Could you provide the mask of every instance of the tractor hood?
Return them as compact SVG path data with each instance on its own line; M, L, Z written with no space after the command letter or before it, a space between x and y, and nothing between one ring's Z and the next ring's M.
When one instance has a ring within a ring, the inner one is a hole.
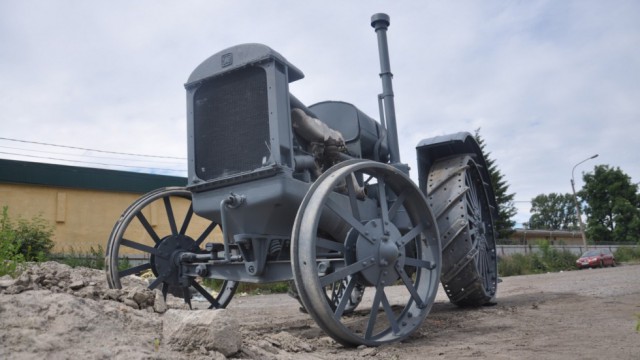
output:
M237 45L223 50L213 55L204 61L191 73L185 86L187 89L211 77L247 66L273 60L286 66L287 69L288 81L291 82L304 78L304 74L299 69L289 62L280 54L269 47L261 44L254 43Z

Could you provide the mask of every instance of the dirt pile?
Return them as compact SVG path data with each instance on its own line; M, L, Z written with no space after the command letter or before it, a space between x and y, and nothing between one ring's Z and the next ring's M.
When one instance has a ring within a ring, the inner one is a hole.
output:
M116 358L139 359L225 358L239 351L242 339L237 322L224 310L200 312L196 317L193 311L185 310L179 299L173 299L168 306L159 292L148 290L144 279L128 277L123 285L124 289L108 289L103 271L84 268L73 268L53 261L29 266L15 280L7 276L0 279L0 359L78 358L93 359L109 359Z
M95 269L79 268L74 269L69 266L55 262L46 262L30 266L15 279L6 276L0 279L0 293L13 295L32 290L47 290L53 293L66 293L77 297L98 300L112 300L120 302L135 309L154 309L156 294L145 287L146 282L139 278L128 278L124 289L110 289L106 286L104 272ZM160 304L156 308L157 312L163 312L167 309Z
M498 305L476 309L461 309L451 304L441 289L426 321L407 341L373 348L363 346L355 348L343 347L325 334L307 314L300 312L298 302L285 294L254 296L236 296L226 310L186 310L183 300L169 296L166 305L160 294L146 290L146 279L126 277L123 290L109 290L102 271L70 267L56 263L45 263L28 267L18 279L0 278L0 359L274 359L315 359L352 360L366 358L397 359L431 358L444 359L522 359L526 360L588 358L637 359L640 352L640 334L636 329L640 307L640 265L549 274L507 277L499 286ZM385 293L392 305L407 300L402 287L387 287ZM371 310L359 307L352 316L366 318ZM210 303L193 298L194 308L206 308ZM374 296L374 289L368 288L363 296ZM588 331L593 324L597 324L597 331ZM158 304L167 306L159 311Z

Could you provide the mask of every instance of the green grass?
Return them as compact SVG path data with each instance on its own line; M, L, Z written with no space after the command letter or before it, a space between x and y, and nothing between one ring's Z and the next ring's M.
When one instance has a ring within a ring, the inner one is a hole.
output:
M535 253L525 254L514 254L510 256L501 257L498 262L498 274L503 277L516 275L539 274L549 272L567 271L575 269L575 261L578 257L568 251L561 251L552 250L548 255Z
M267 294L286 293L289 288L289 282L283 281L285 282L277 282L264 284L244 283L240 283L237 290L236 289L236 294L241 293L246 293L250 295L262 295ZM206 286L212 289L219 289L222 280L208 279L204 279L203 282Z
M618 248L614 253L615 258L617 263L629 262L636 263L640 263L640 246L638 246L633 248L625 247Z
M105 268L105 260L104 249L99 244L97 248L91 247L88 252L79 251L72 247L71 246L61 253L53 254L49 256L49 260L56 261L71 266L72 268L79 267L84 267L102 270Z
M517 275L538 274L552 272L566 271L575 269L575 261L579 257L567 250L559 251L551 248L548 242L542 242L539 246L541 251L527 254L515 254L508 256L501 257L498 262L498 275L504 277Z
M541 251L525 254L515 254L508 256L500 257L498 263L498 274L502 277L518 275L537 274L552 272L575 270L575 260L579 257L567 250L559 251L550 247L547 242L542 242L539 246ZM640 246L632 248L625 247L613 252L617 263L640 263Z
M54 244L51 238L53 234L53 225L49 224L40 216L36 216L30 219L25 219L19 218L15 221L9 217L9 211L7 206L4 206L0 215L0 276L9 275L14 277L20 273L21 264L26 262L41 261L45 260Z
M98 245L97 248L91 247L88 252L77 251L71 246L62 253L54 254L49 257L49 260L56 261L71 266L72 268L79 267L83 267L101 270L105 270L105 252L101 245ZM125 257L120 259L118 266L119 270L124 270L130 268L131 266L129 259Z

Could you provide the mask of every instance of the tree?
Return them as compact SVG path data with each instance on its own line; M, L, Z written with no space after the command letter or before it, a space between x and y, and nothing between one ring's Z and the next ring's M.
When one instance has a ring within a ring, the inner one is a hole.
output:
M576 214L575 203L572 195L568 193L564 194L551 193L549 194L540 194L533 198L531 202L531 210L532 215L529 221L529 227L532 229L558 230L574 230L578 229L578 220Z
M640 238L640 197L637 184L632 183L630 177L618 168L611 168L607 165L596 165L593 173L587 173L582 176L585 184L579 195L586 202L585 213L587 217L587 234L589 239L598 242L638 243Z
M494 160L490 158L490 153L486 152L484 140L480 135L480 128L477 128L474 136L479 145L488 168L498 207L498 218L494 220L499 239L503 239L507 238L514 232L513 228L516 222L510 219L517 214L517 210L514 204L514 200L515 193L508 193L509 186L497 166Z

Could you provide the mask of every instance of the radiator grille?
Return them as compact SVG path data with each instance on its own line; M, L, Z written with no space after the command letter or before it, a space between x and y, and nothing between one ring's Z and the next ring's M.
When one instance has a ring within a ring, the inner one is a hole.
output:
M203 180L209 180L254 170L261 167L269 158L269 132L267 92L267 83L265 71L259 67L249 67L214 79L202 85L196 92L194 98L194 132L196 175Z

